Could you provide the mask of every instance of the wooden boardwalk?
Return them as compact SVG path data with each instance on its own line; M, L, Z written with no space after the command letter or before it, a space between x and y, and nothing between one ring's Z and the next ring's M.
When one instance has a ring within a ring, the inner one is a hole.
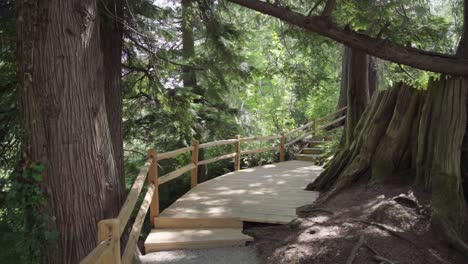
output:
M318 192L305 191L304 189L307 184L315 180L323 169L309 162L301 161L289 161L245 169L229 173L201 184L192 189L161 213L159 217L178 218L233 218L243 221L284 224L296 218L296 208L303 205L312 203L318 196Z
M146 253L157 251L186 248L195 248L237 245L242 245L253 238L242 234L242 226L244 221L279 224L285 224L296 218L296 208L311 203L317 199L319 192L304 191L305 186L316 179L323 169L310 162L302 161L286 161L232 172L198 185L185 194L154 219L155 227L146 239L145 244Z

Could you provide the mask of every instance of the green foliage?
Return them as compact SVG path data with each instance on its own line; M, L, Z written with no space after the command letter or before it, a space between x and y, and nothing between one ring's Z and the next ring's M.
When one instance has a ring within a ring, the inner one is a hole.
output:
M37 164L32 164L29 167L24 169L22 173L10 178L12 179L2 192L6 192L6 196L2 202L2 208L0 211L0 227L2 235L0 241L1 248L0 257L6 263L47 263L47 254L52 252L55 249L57 233L50 225L50 220L46 210L47 206L47 201L40 186L43 180L43 174L44 166Z

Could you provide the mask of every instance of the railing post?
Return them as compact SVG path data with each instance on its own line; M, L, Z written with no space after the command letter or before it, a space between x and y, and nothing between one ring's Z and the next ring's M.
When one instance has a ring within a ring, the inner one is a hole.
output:
M235 146L235 150L236 154L234 161L234 171L236 171L240 170L240 158L241 154L240 139L240 135L236 135L237 142L236 142L234 146Z
M286 161L285 160L285 133L283 133L285 132L281 133L280 146L280 162Z
M317 120L315 117L312 122L313 122L312 127L312 135L314 138L317 134Z
M150 217L151 227L155 228L154 227L154 218L158 216L159 214L159 203L158 178L157 157L157 153L155 149L150 149L148 152L148 158L151 158L152 160L148 173L148 181L150 184L153 183L155 187L153 195L150 206Z
M98 244L103 241L109 240L109 243L112 243L112 250L103 254L99 260L99 264L114 264L112 263L121 264L120 253L120 228L118 219L106 219L102 220L98 223Z
M198 168L199 150L199 141L195 140L193 140L192 143L193 148L192 153L192 162L193 162L195 166L194 169L191 170L191 188L194 188L198 183Z

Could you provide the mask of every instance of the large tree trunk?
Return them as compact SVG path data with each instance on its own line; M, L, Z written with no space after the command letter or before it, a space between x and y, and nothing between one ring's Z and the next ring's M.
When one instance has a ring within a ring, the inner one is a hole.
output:
M344 47L342 62L342 67L340 95L338 102L337 109L348 106L346 114L347 116L346 120L336 125L337 126L345 124L340 145L345 145L351 143L354 135L346 131L354 131L354 129L369 101L371 96L377 90L377 68L373 57L367 55L358 50L353 49L348 47Z
M369 179L380 182L397 178L406 182L415 182L415 184L432 192L431 221L435 229L445 236L452 245L468 256L468 249L459 236L464 219L465 205L461 183L461 149L467 121L466 105L468 84L465 78L452 78L438 81L430 81L427 94L400 83L389 90L376 92L354 130L354 140L339 153L316 181L308 185L307 189L314 190L328 191L323 198L327 199L359 179Z
M370 96L369 95L369 56L358 50L350 50L349 66L347 80L347 103L346 132L346 145L350 144L353 141L355 128L369 101Z
M466 131L463 142L462 151L462 157L461 168L463 184L464 191L465 195L465 199L468 200L468 121ZM464 20L462 36L459 45L457 49L457 55L464 58L468 58L468 0L464 0ZM468 106L467 109L468 112Z
M101 46L103 53L104 75L105 102L107 117L114 153L114 158L117 169L116 176L120 184L117 188L114 194L114 199L117 205L121 205L125 196L125 187L123 139L123 130L122 126L123 114L123 96L121 86L121 76L122 70L121 65L123 28L121 23L111 18L105 17L100 25L101 41ZM121 1L113 1L102 2L102 4L107 4L107 9L115 11L114 17L123 17L123 6ZM106 208L105 215L115 215L116 205L112 208Z
M18 5L18 66L19 90L23 115L24 133L23 149L27 167L34 163L44 165L43 183L50 223L58 232L58 252L51 256L50 263L76 263L92 250L96 242L97 222L102 219L116 216L120 205L118 198L121 194L122 180L118 171L106 107L105 84L105 74L97 3L93 0L79 1L66 0L36 1L19 0Z

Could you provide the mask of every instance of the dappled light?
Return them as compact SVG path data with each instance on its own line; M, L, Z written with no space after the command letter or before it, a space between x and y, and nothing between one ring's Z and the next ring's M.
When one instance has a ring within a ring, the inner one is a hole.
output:
M296 207L311 203L318 197L318 193L303 190L307 183L314 180L322 169L307 162L294 161L279 163L232 172L196 186L161 213L161 217L208 218L212 217L216 218L223 217L234 218L247 221L270 223L286 223L296 217Z

